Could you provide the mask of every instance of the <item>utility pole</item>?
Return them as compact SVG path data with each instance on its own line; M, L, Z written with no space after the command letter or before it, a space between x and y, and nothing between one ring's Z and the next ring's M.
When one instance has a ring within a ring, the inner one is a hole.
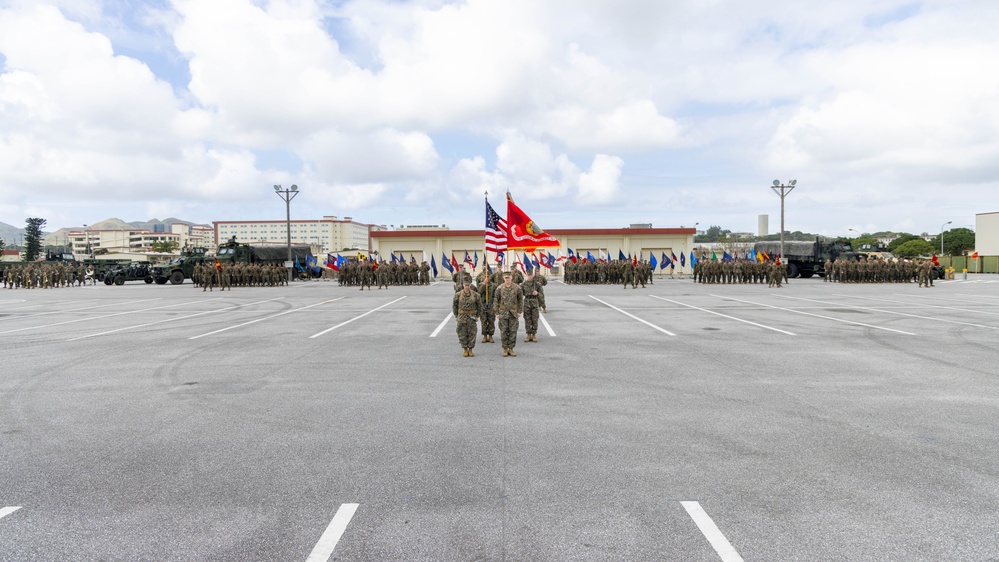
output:
M289 189L283 190L280 185L274 185L274 192L286 202L287 226L287 259L286 266L288 269L288 278L289 284L293 279L293 266L292 261L291 238L290 209L290 202L298 193L298 185L292 185Z
M784 200L787 194L788 194L793 190L796 185L796 180L792 179L787 185L781 184L780 180L773 180L771 188L778 194L781 200L781 216L780 249L780 256L784 261L784 265L786 268L787 259L785 253L784 243L785 241L785 221Z

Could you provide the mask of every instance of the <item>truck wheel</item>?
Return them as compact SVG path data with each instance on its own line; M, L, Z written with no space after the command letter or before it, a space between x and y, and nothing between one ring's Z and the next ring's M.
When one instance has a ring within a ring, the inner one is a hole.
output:
M146 284L152 284L154 281L153 277L151 276L147 276L144 280Z
M179 271L175 271L171 273L169 279L170 283L176 285L184 283L184 276L183 272Z
M805 278L810 278L812 277L814 273L812 272L802 272L801 274L800 272L800 277Z
M114 284L120 286L124 284L125 283L125 279L124 275L116 275L113 280Z
M162 277L156 277L155 279L155 283L161 285L166 284L168 280L168 278Z
M105 272L101 271L103 272L98 272L97 276L97 280L101 282L103 282L104 281L106 276Z
M113 280L111 277L105 276L104 277L103 282L104 284L109 286L112 285Z
M797 278L799 275L799 270L797 265L792 263L787 263L787 274L788 278Z

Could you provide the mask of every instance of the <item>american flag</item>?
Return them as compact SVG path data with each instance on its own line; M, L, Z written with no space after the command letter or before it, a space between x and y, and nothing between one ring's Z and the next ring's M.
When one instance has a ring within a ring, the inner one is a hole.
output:
M498 215L486 200L485 250L496 252L503 252L507 250L507 222Z

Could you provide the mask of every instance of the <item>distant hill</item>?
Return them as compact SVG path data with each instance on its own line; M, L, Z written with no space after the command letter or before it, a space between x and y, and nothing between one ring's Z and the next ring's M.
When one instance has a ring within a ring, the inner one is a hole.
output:
M24 229L13 226L6 223L0 222L0 239L2 239L7 246L14 245L23 239Z
M133 230L134 228L131 224L117 218L108 218L97 223L89 225L87 229L94 230Z

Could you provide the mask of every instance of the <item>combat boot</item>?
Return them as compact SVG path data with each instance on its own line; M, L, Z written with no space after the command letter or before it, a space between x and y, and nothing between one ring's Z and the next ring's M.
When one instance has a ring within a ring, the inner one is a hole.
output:
M510 357L516 357L516 354L513 348L509 348L509 350L508 352Z
M491 343L495 343L492 335L489 335L489 339L488 342Z
M463 348L463 357L468 357L469 355L469 349L467 348Z
M527 334L524 341L526 342L530 342L531 340L531 334Z
M531 334L531 341L534 342L538 342L536 335L537 334Z
M503 357L507 357L509 354L509 348L504 347L503 350Z
M474 352L472 348L469 348L468 351L468 357L474 357Z
M487 335L483 335L481 342L483 343L487 343L488 341L488 337Z

